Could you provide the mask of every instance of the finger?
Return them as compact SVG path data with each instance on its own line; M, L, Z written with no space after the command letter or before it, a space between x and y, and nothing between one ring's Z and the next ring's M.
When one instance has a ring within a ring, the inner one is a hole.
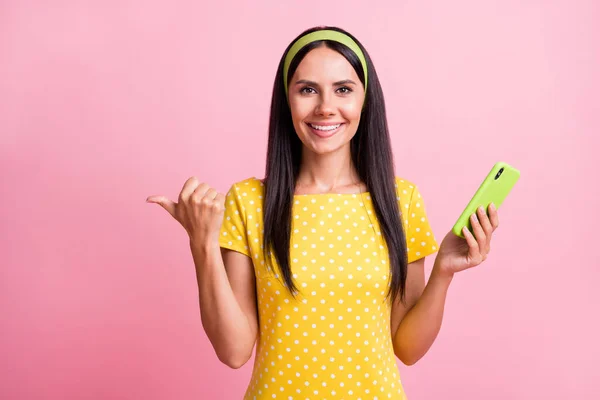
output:
M205 183L199 184L191 195L190 198L191 201L197 204L204 203L208 204L212 203L212 195L209 194L210 191L213 190L209 185Z
M219 211L224 211L225 207L225 200L226 198L224 194L218 193L214 200L215 203L219 205L220 208Z
M210 199L210 200L214 200L217 197L218 193L215 189L211 188L209 188L205 194L204 197Z
M214 200L220 204L224 205L226 196L225 195L221 193L217 193L217 195Z
M485 258L490 251L492 235L493 233L493 228L490 221L488 216L483 206L480 206L477 211L479 221L481 225L486 237L484 247L480 249Z
M479 221L487 237L489 243L489 239L493 231L493 228L489 218L484 208L483 207L479 207L477 211Z
M225 208L224 203L225 205L225 197L224 195L220 193L215 191L216 192L215 197L212 201L212 208L214 212L220 213L224 212Z
M479 248L481 252L483 252L485 248L486 242L486 236L481 225L479 221L476 213L471 214L471 223L474 235L479 245Z
M497 209L493 202L491 202L488 208L490 221L494 230L498 228L499 224L499 218Z
M481 256L479 250L479 245L477 241L469 229L465 226L462 231L469 248L468 256L469 260L479 260ZM467 265L470 266L472 265Z
M184 184L184 185L179 195L179 202L184 204L188 202L188 200L190 197L200 185L200 183L196 177L192 176L192 177L188 178Z
M150 203L154 203L158 204L164 208L173 218L176 218L176 213L177 203L174 202L164 196L149 196L146 201Z

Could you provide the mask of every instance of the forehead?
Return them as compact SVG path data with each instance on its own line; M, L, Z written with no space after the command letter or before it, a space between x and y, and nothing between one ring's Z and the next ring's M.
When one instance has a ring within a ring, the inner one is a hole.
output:
M293 76L293 80L303 79L312 80L317 82L322 81L338 81L346 79L351 79L358 82L359 78L354 69L345 57L336 51L323 46L312 50L308 53L299 64Z

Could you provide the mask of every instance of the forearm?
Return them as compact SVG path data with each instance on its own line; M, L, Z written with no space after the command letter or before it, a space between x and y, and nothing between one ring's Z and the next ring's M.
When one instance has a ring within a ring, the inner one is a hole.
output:
M393 344L395 353L402 362L407 365L411 365L415 363L425 355L432 345L438 335L442 322L447 292L451 281L453 277L440 274L436 265L434 265L433 271L427 284L421 296L414 306L409 310L400 323L393 339Z
M190 242L191 250L195 265L198 288L202 325L212 344L219 359L226 364L232 367L238 367L244 364L250 356L255 342L255 338L251 331L247 317L240 306L231 287L224 265L219 247L214 246L210 247Z

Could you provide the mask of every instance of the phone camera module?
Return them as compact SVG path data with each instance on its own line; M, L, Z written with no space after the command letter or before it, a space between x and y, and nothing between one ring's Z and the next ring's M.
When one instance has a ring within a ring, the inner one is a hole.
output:
M500 177L504 170L503 166L498 172L496 176L495 175L495 180L496 180Z

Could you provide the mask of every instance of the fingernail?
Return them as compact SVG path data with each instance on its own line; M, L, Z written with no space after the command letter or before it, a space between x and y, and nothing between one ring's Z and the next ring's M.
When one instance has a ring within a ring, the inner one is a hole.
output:
M496 207L494 203L492 202L490 205L490 207L494 210L496 210Z

